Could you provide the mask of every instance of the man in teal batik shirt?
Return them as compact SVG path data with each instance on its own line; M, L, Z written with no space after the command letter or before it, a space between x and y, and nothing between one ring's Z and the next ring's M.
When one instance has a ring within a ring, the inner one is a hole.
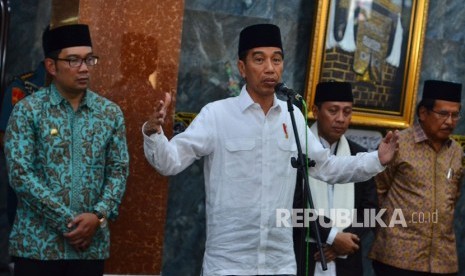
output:
M58 27L45 32L43 42L45 57L44 64L52 79L52 84L17 103L10 117L5 135L5 149L10 182L18 197L18 205L16 217L10 237L10 252L15 264L15 276L103 275L104 259L109 257L110 239L106 219L115 220L125 190L129 160L125 134L124 118L119 106L89 90L88 85L93 66L97 64L98 58L93 54L88 25L75 24Z

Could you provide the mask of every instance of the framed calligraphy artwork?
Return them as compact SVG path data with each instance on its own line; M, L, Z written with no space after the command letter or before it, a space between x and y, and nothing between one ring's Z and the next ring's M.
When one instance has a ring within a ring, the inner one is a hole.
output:
M354 105L352 119L353 124L392 128L405 128L411 125L413 121L416 97L420 72L423 43L427 16L428 0L319 0L316 4L315 25L307 78L306 99L308 106L313 106L314 93L317 83L321 81L347 81L352 83L354 96ZM312 118L311 111L308 116Z

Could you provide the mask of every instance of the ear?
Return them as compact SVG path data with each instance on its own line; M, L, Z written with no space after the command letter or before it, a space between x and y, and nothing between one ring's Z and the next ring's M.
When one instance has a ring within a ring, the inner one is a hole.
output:
M237 67L241 76L241 77L245 79L246 76L245 71L245 64L242 60L238 60L237 65Z
M318 119L318 115L319 111L317 106L315 105L313 105L312 108L312 113L316 121Z
M420 121L426 120L425 119L425 118L427 114L428 111L426 107L422 106L420 108L419 106L418 112L418 116Z
M56 64L54 60L50 58L45 58L44 63L45 67L47 71L50 75L55 76L56 74Z

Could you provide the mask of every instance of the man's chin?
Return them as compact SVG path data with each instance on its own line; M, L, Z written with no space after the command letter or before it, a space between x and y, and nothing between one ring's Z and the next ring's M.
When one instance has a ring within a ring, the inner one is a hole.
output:
M73 92L73 93L77 94L81 94L86 92L87 88L87 86L82 86L77 87L72 90Z
M76 86L76 90L86 90L88 87L89 86L88 83L81 83Z

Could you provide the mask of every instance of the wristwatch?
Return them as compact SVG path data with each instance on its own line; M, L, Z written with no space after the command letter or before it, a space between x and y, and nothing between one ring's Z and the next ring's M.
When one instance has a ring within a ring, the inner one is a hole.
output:
M95 214L99 220L100 228L105 228L107 225L107 220L104 214L98 211L93 211L93 214Z

